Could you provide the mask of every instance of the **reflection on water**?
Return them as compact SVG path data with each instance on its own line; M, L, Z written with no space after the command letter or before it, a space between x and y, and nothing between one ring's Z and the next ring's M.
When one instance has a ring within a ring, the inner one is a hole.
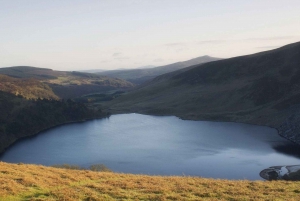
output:
M285 164L299 164L299 152L293 144L277 135L277 130L266 127L234 123L195 121L184 121L174 117L162 117L134 114L124 114L120 115L114 115L107 119L95 120L83 123L67 125L52 129L32 138L25 139L17 143L0 156L0 160L8 162L19 162L49 165L68 163L87 167L93 164L102 163L117 172L163 175L188 175L217 178L238 179L260 179L259 172L266 167Z
M283 144L279 145L275 145L274 144L273 149L280 153L284 153L284 154L293 156L299 158L300 158L300 146L295 144Z

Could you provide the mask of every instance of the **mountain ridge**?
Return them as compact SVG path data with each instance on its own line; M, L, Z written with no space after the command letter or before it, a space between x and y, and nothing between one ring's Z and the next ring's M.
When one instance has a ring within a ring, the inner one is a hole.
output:
M162 66L161 66L150 68L131 69L119 70L106 71L98 73L96 74L103 75L119 78L124 79L133 83L137 84L141 84L154 78L157 76L174 71L188 67L194 65L214 61L222 59L220 58L211 57L207 55L204 56L202 56L185 61L182 61Z
M280 135L300 144L300 129L297 125L300 121L298 117L300 113L300 41L274 50L262 52L250 55L236 57L194 66L186 69L173 72L156 77L151 81L124 95L106 104L112 113L135 112L148 114L165 115L174 115L186 119L221 121L232 121L269 126L277 129ZM284 122L292 122L290 125Z

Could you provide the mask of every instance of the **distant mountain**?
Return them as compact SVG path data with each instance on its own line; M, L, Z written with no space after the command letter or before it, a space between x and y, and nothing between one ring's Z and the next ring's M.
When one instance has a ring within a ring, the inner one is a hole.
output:
M92 73L97 73L106 71L108 70L100 69L92 69L88 70L78 70L78 72Z
M14 94L18 94L28 98L52 98L56 99L57 97L62 98L73 98L95 93L105 93L110 91L127 90L135 85L122 79L108 77L89 73L61 71L55 71L50 69L25 66L17 66L13 67L0 68L0 82L0 90L10 92Z
M147 65L145 66L141 66L134 69L144 69L157 67L152 65L151 65Z
M235 121L262 125L266 125L277 128L280 135L300 144L300 42L273 50L250 55L216 61L169 73L160 76L132 91L116 99L109 103L110 110L115 113L124 112L135 112L162 115L175 115L185 119L209 120L220 121Z
M28 66L15 66L13 67L4 67L0 68L0 74L4 74L10 76L10 77L21 78L28 78L47 79L55 79L59 76L62 76L66 72L54 71L51 69L44 68L40 68Z
M97 74L112 77L123 79L136 84L140 84L150 80L160 75L174 71L194 65L201 64L213 61L220 60L220 58L216 58L208 56L201 56L203 57L198 57L187 61L179 62L163 66L151 68L128 69L126 70L118 70L106 71L97 73Z
M79 70L78 72L94 73L100 73L110 71L112 70L98 69L91 69L89 70ZM146 65L148 66L143 66L135 68L133 69L140 69L149 68L153 68L156 66L150 65ZM118 70L127 70L125 69L115 69ZM132 70L131 68L130 70Z

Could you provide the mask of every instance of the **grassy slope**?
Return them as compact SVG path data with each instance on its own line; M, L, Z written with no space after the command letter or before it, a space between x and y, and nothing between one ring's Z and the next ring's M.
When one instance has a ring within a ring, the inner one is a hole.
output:
M187 61L179 62L163 66L151 68L141 69L117 70L107 71L98 73L96 74L109 76L114 77L126 80L136 84L140 84L152 79L160 75L174 71L194 65L199 64L205 63L213 61L220 60L220 58L216 58L207 56L204 56L196 58Z
M28 99L36 99L40 98L44 99L52 99L56 100L59 99L59 98L48 85L37 80L32 78L15 78L0 74L0 91L11 93L15 95L20 95Z
M274 182L254 181L239 180L241 181L224 180L208 179L196 177L186 177L170 176L166 177L109 173L101 173L83 170L68 170L34 165L20 164L11 164L0 162L0 200L79 200L292 200L300 200L300 182L272 181Z
M0 74L4 74L12 77L19 78L28 78L47 79L54 79L59 75L58 72L59 71L54 71L50 69L43 68L39 68L27 66L18 66L14 67L10 67L0 68Z
M297 114L299 110L300 96L300 43L295 43L275 50L239 57L212 62L194 67L183 71L178 71L160 76L138 88L108 103L102 103L111 108L112 113L129 112L137 112L149 114L168 115L175 115L185 119L228 121L233 121L265 125L279 128L282 123L293 114Z
M6 75L12 77L13 77L17 80L30 80L31 82L35 82L35 86L40 85L47 87L55 93L59 98L73 98L88 94L97 93L104 93L108 91L115 90L125 90L130 88L134 86L133 84L127 81L115 78L111 78L94 74L86 73L74 72L58 71L54 71L50 69L30 67L26 66L18 66L16 67L0 68L0 74ZM22 86L18 86L19 88Z

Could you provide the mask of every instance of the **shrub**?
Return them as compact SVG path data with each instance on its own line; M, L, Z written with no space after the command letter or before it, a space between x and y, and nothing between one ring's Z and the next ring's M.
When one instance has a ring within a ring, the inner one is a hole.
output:
M97 172L111 172L113 171L109 169L109 168L102 164L95 164L90 166L89 169L83 168L77 165L63 164L55 164L57 165L52 165L52 167L65 169L80 170L89 170Z
M81 168L81 167L77 165L63 164L59 165L61 164L55 164L57 165L53 165L52 167L66 169L79 170L83 170L83 168Z
M94 164L96 165L91 165L89 169L92 171L101 172L111 172L113 171L109 169L109 168L102 164Z

